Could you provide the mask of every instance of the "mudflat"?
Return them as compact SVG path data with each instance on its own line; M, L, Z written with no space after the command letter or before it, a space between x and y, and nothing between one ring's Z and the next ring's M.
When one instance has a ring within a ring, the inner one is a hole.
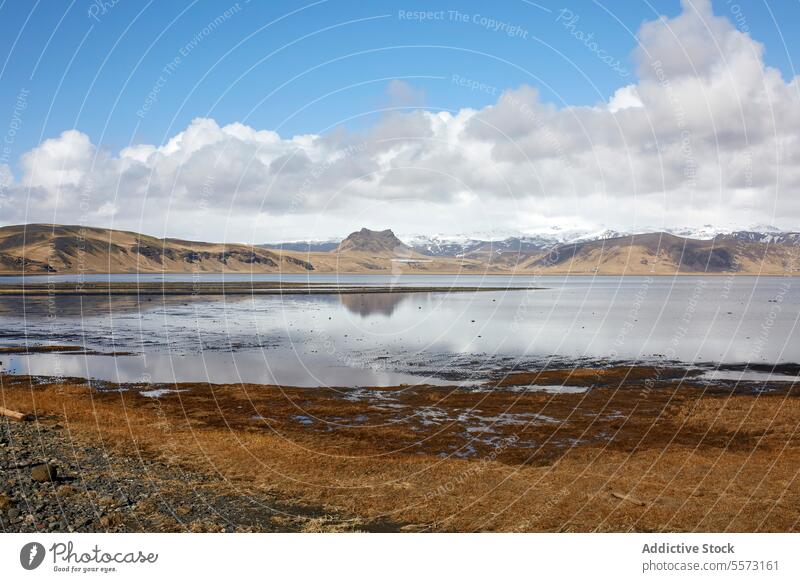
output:
M712 382L683 367L616 366L607 367L518 371L481 386L400 386L377 388L294 388L248 384L119 384L1 375L3 406L35 416L36 422L20 423L4 420L4 530L161 531L369 530L374 531L797 531L800 527L800 398L800 386L792 382ZM105 503L103 513L72 523L58 509L108 495L92 488L113 488L125 502ZM26 468L38 462L53 463L63 482L31 483ZM127 467L123 475L106 470L113 465ZM270 509L250 512L230 509L250 506ZM13 435L28 426L24 444ZM239 496L252 504L225 503ZM25 452L25 463L13 460Z

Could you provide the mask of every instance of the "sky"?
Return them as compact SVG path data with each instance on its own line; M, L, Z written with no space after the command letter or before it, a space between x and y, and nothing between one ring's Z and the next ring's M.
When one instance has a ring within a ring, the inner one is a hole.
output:
M769 224L797 231L800 217L800 85L795 68L800 42L790 25L800 21L800 3L765 0L680 0L597 2L591 0L474 2L223 1L155 2L124 0L0 1L0 224L50 222L129 229L153 235L233 242L267 242L339 238L362 227L391 228L398 234L530 234L554 229L643 230L710 225L730 229Z

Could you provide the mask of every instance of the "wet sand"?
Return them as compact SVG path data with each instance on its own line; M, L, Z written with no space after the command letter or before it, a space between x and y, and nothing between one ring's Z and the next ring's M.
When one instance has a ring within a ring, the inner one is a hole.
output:
M404 386L362 389L311 389L256 385L169 384L120 385L64 379L58 381L1 375L3 405L67 427L74 442L108 446L115 458L129 458L133 463L164 462L207 476L208 482L276 495L285 504L320 508L358 523L392 523L403 531L797 531L800 527L800 386L791 382L751 383L704 380L684 367L613 367L516 372L481 387Z

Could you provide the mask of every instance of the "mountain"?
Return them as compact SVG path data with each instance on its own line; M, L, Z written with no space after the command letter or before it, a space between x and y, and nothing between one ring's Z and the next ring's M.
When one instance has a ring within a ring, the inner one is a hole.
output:
M312 264L299 258L245 245L208 243L173 239L160 239L133 232L96 228L43 224L0 227L0 273L71 273L178 272L306 272L314 269Z
M422 237L415 237L412 244L412 248L419 253L430 256L442 256L458 257L488 255L495 253L526 253L537 252L553 244L550 240L538 237L511 237L499 240L485 240L466 238L459 240L448 239L441 237L432 238L427 240Z
M406 274L484 272L489 265L484 261L449 257L433 257L420 254L402 241L391 230L375 231L363 228L350 234L333 250L329 252L310 253L303 256L312 261L317 272L390 274L394 276Z
M505 253L520 254L526 254L544 251L563 243L592 240L599 240L620 236L624 234L614 230L593 231L585 231L575 230L563 231L556 228L549 231L531 235L513 235L502 238L483 238L464 236L452 236L440 235L429 237L422 235L415 235L408 238L409 243L415 251L428 256L473 257L496 255Z
M456 257L461 256L485 243L487 241L480 240L465 236L447 236L437 235L431 236L419 235L415 235L410 237L406 237L406 242L410 246L417 252L423 255L435 257Z
M800 246L800 232L785 232L735 231L727 234L718 234L715 238L718 240L731 240L760 243L769 244L795 246Z
M787 245L781 246L719 238L708 240L690 239L663 232L633 235L601 240L572 243L558 246L544 255L534 257L521 265L522 269L543 272L557 272L611 274L684 274L693 273L768 274L798 274L800 267L798 252L794 247Z
M353 232L342 241L337 247L336 252L340 254L354 252L368 254L374 256L391 256L398 255L409 256L415 254L415 251L396 237L392 230L375 231L363 228L359 231Z
M741 230L737 231L708 225L694 228L648 229L640 229L636 231L563 229L554 227L529 235L513 234L502 237L487 237L463 235L437 235L433 236L419 235L411 235L405 239L413 249L424 255L443 257L459 257L509 253L531 253L552 249L560 245L605 240L661 232L687 239L702 240L738 240L753 242L800 246L800 232L784 232L772 226L757 226L750 230Z
M610 231L584 233L554 230L543 235L509 236L496 241L470 238L414 237L407 245L390 230L375 231L364 228L349 235L333 248L323 247L278 245L271 249L240 244L222 244L153 237L133 232L76 226L32 224L0 228L0 274L176 272L308 273L441 274L608 274L667 275L701 273L800 275L800 233L773 230L718 233L706 239L688 238L665 232L626 234Z

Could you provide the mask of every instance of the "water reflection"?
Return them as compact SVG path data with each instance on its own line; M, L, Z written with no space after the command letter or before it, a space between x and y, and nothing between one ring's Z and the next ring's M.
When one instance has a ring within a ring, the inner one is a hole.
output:
M107 295L99 294L82 296L70 295L37 296L22 297L16 296L0 297L0 317L55 318L76 318L109 316L115 314L119 315L159 310L168 310L174 307L189 306L200 308L209 303L220 301L232 303L250 300L248 295L229 295L223 298L216 297L189 295Z
M216 382L273 382L289 385L372 385L438 378L476 379L513 366L524 368L551 364L553 357L563 363L609 359L655 362L800 362L800 342L794 341L800 310L800 292L791 278L678 278L605 277L596 279L539 278L546 289L460 293L232 296L226 297L56 297L52 305L49 298L0 298L0 337L6 342L79 344L100 351L136 352L147 357L60 356L61 368L73 374L114 380L148 375L156 381L212 379ZM52 355L35 354L4 360L7 371L48 375L57 367Z
M343 294L339 295L340 303L350 312L365 317L376 314L387 316L392 316L400 304L406 301L411 295L407 293L367 293L365 294Z
M98 355L39 354L3 356L0 360L0 372L22 375L91 378L120 383L144 383L205 382L217 384L240 383L308 387L324 386L339 387L384 386L428 384L448 385L454 383L441 378L392 370L380 366L348 365L334 354L318 353L312 358L285 351L275 358L265 351L249 349L241 352L230 353L208 351L192 354L171 354L167 352L113 357Z

